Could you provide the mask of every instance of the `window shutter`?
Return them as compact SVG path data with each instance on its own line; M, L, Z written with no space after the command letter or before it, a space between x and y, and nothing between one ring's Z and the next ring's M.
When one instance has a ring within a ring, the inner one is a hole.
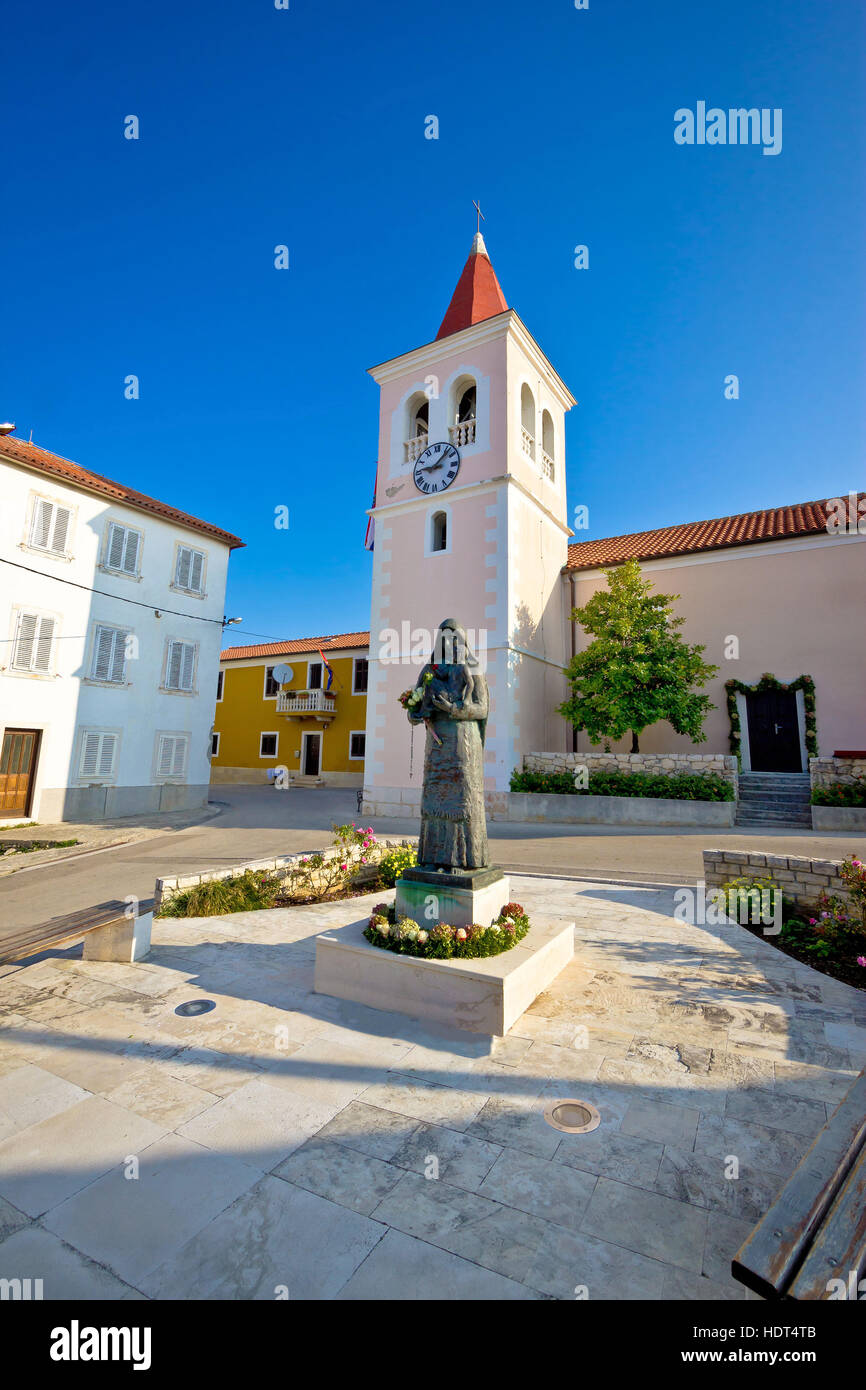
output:
M172 768L172 774L178 776L183 775L185 763L186 747L186 738L176 738L174 742L174 754Z
M43 499L37 499L32 519L30 543L36 548L48 550L51 531L53 505Z
M51 544L52 551L56 553L65 553L71 515L70 510L56 505L54 509L54 523Z
M109 531L109 539L107 559L108 567L112 569L121 569L123 561L125 537L126 533L124 528L112 522Z
M99 759L99 754L101 739L99 733L86 733L82 741L82 748L80 766L80 775L84 777L92 777L96 775Z
M158 774L162 776L170 775L173 761L175 741L173 737L167 736L161 736L159 741L158 760Z
M34 647L39 619L37 614L28 612L19 612L12 664L14 668L28 670L32 669Z
M182 661L182 643L171 641L169 645L169 650L167 668L167 689L179 689Z
M122 568L126 574L137 574L140 534L136 531L131 529L126 531L126 539L125 552L123 557Z
M91 674L94 679L106 681L111 679L112 661L114 646L114 630L107 627L97 626L94 644L94 653L92 670Z
M48 672L50 668L52 645L54 633L55 621L53 617L43 615L40 620L33 668L40 672Z
M101 776L109 776L113 773L117 738L116 734L106 733L101 736L101 747L98 760L98 771Z
M181 682L181 688L190 691L192 690L195 647L191 644L183 644L183 660Z
M189 587L196 592L200 592L202 587L202 583L203 563L204 557L201 552L191 552L191 571Z
M110 680L119 683L123 683L125 672L125 652L127 636L126 632L114 631L114 648L112 658Z
M192 553L190 550L184 547L180 547L178 551L176 574L176 583L178 587L185 588L190 588L190 573Z

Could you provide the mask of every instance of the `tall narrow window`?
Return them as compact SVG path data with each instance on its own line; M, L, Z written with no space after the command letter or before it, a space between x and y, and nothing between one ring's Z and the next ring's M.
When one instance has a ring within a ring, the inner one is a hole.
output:
M224 670L219 670L217 678L217 692L216 697L217 703L223 699L224 681L224 677L225 673Z
M322 683L322 662L310 663L308 669L308 688L312 690L315 689L321 689Z
M31 611L19 611L14 638L11 665L14 670L36 672L45 674L50 670L55 621L53 617Z
M196 648L194 644L173 640L169 640L166 665L165 688L169 690L191 692L193 688Z
M521 389L521 406L522 444L523 452L531 459L535 460L535 432L536 428L535 415L535 401L530 387L524 382Z
M431 551L435 552L447 550L447 516L445 512L437 512L432 516L431 527Z
M353 693L366 693L368 689L368 658L359 657L354 659L353 672Z
M549 411L545 409L542 414L542 471L550 480L554 480L554 430L552 418Z
M194 593L202 593L205 553L183 546L179 546L177 552L174 586Z
M280 693L280 686L273 676L274 666L267 666L265 669L264 694L264 698L275 698Z
M91 667L91 678L103 682L123 684L125 679L125 653L128 634L124 631L107 626L97 625L95 631Z
M65 555L71 520L71 509L38 497L33 510L29 543L31 547L56 555Z
M130 575L137 575L142 534L137 530L112 522L109 525L104 564L106 568Z

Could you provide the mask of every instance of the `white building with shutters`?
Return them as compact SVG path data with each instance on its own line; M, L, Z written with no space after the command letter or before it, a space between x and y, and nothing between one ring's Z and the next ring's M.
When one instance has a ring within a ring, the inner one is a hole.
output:
M85 821L202 805L207 799L228 560L231 550L244 544L236 536L11 435L0 438L0 824L23 819Z

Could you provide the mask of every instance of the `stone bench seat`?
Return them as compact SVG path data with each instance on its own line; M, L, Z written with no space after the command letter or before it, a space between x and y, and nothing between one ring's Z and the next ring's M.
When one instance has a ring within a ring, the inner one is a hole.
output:
M130 904L119 900L108 901L67 915L55 917L44 923L13 931L0 937L0 964L24 960L48 950L72 944L83 938L85 959L116 961L128 964L141 959L149 953L154 903L152 899L139 903L137 915L130 916Z
M732 1276L766 1299L814 1300L863 1297L858 1290L866 1272L866 1071L861 1072L774 1202L732 1261Z

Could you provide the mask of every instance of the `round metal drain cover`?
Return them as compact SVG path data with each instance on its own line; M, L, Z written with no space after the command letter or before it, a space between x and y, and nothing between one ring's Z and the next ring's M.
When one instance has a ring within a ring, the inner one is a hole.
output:
M569 1098L554 1102L545 1109L544 1118L551 1126L565 1133L580 1134L591 1132L601 1124L600 1115L596 1107L587 1101Z
M216 1006L215 1001L209 1000L192 1000L184 1003L178 1006L175 1010L176 1015L185 1016L195 1016L203 1014L213 1010Z

